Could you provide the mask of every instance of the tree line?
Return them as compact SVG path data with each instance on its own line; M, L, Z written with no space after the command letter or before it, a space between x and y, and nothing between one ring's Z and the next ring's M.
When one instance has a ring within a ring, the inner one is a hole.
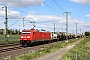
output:
M86 31L85 34L85 36L90 36L90 32Z
M17 34L21 34L20 29L8 29L8 34L14 34L12 35ZM5 30L4 29L0 29L0 34L4 34L5 32ZM85 36L90 36L90 32L88 31L86 31L85 34Z
M8 29L8 34L14 34L12 35L17 34L21 34L20 29L19 30L17 29ZM0 29L0 34L5 34L5 30L4 29Z

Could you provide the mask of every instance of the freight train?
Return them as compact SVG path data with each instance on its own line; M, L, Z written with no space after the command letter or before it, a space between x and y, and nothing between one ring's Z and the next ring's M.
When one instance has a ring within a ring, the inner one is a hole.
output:
M65 40L66 39L66 35L65 32L53 32L45 31L41 31L33 29L28 30L24 29L23 31L22 29L22 32L20 36L20 43L23 45L30 45L30 44L35 42L39 42L43 41L44 42L49 41L49 42L61 40ZM68 39L70 39L75 38L75 34L68 34Z

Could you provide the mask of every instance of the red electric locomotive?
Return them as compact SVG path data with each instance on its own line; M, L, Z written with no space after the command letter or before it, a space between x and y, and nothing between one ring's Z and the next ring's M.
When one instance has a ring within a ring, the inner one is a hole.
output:
M52 39L51 38L50 32L40 31L36 31L35 29L31 29L29 30L22 30L22 32L20 38L20 43L23 45L27 45L37 41L44 41Z

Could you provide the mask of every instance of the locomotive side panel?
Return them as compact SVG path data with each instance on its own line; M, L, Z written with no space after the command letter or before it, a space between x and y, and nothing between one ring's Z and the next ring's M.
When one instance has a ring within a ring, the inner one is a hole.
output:
M51 39L50 34L51 33L43 32L35 32L34 35L36 36L32 36L36 38L32 40L39 41L47 40Z

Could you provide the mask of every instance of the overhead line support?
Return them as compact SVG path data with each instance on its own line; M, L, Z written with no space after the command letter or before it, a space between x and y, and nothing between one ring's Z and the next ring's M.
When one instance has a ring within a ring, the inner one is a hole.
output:
M77 35L77 22L76 24L76 37Z
M5 42L7 45L8 41L8 22L7 11L7 6L5 6L1 8L5 8L5 23L4 21L5 27Z
M55 22L54 24L54 34L55 32Z
M23 17L23 28L24 26L24 21L25 17Z
M71 15L71 12L63 12L66 13L66 39L68 43L68 14L70 13Z

